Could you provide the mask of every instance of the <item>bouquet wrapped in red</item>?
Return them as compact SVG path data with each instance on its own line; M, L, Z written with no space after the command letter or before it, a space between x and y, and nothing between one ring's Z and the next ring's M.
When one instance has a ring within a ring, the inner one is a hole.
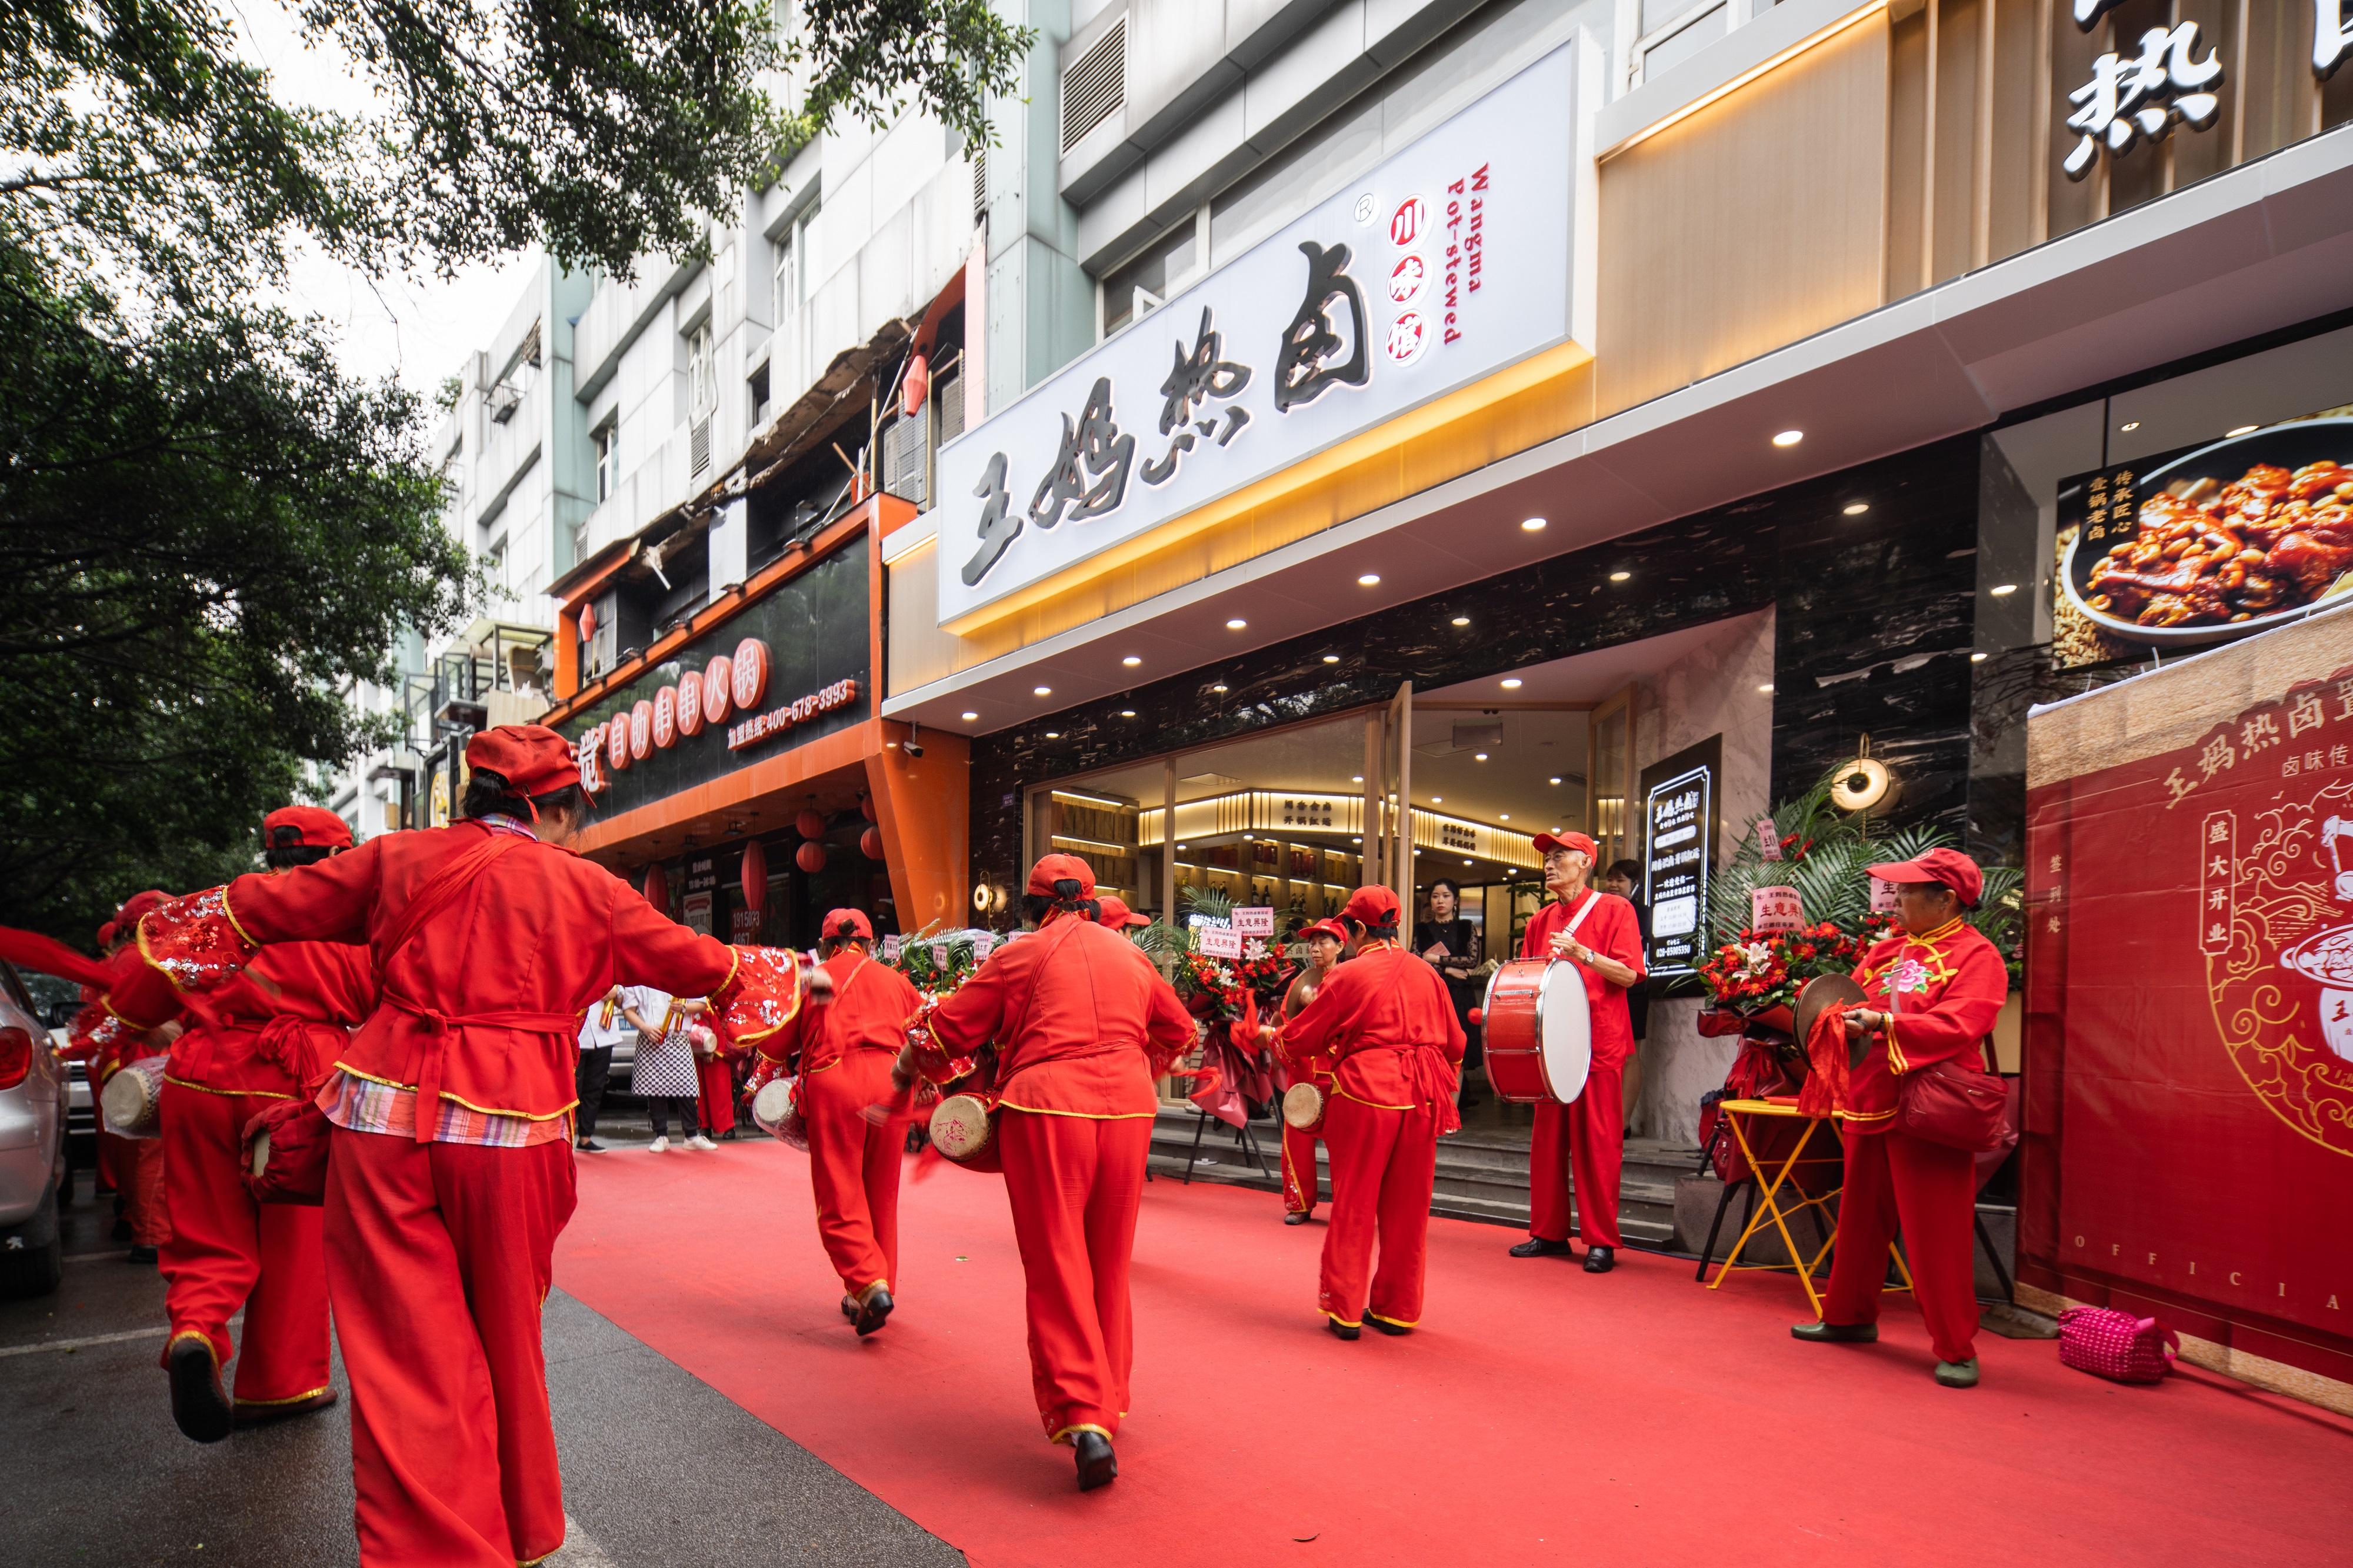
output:
M1698 973L1714 1006L1756 1019L1792 1008L1805 982L1820 974L1849 973L1868 944L1877 940L1887 923L1885 917L1873 917L1864 933L1851 935L1831 921L1819 921L1792 931L1758 933L1744 928L1737 940L1722 945Z

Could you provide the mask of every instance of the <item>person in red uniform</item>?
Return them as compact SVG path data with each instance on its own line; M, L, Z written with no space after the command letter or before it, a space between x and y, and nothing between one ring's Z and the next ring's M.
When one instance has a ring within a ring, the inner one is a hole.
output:
M1028 878L1024 911L1037 931L997 948L964 984L918 1022L894 1076L950 1082L984 1044L998 1047L996 1132L1024 1273L1033 1391L1048 1440L1072 1445L1080 1489L1105 1485L1118 1474L1113 1441L1127 1411L1133 1352L1129 1265L1157 1099L1154 1079L1196 1042L1196 1026L1174 991L1139 948L1099 923L1092 875L1083 859L1059 852L1040 858Z
M195 1442L219 1442L233 1428L322 1410L338 1399L329 1381L328 1302L320 1208L256 1202L241 1180L241 1135L248 1121L269 1103L314 1092L376 999L366 951L334 942L288 942L265 949L241 974L189 1007L161 973L142 963L108 1002L119 1016L148 1027L179 1016L186 1026L171 1050L160 1110L173 1226L161 1258L171 1331L161 1363L169 1374L174 1420ZM271 813L264 819L264 858L274 872L312 863L351 847L353 835L340 815L298 805ZM228 1320L242 1308L245 1331L233 1405L224 1392L221 1371L237 1352Z
M907 1121L903 1114L871 1120L866 1111L892 1099L892 1066L906 1042L906 1026L921 1006L921 996L901 973L872 960L873 931L866 914L852 908L829 910L821 925L825 968L833 980L833 1002L803 1016L759 1046L764 1072L797 1058L799 1106L806 1123L819 1239L846 1291L841 1308L861 1338L880 1329L892 1311L899 1276L897 1208Z
M1314 999L1275 1036L1281 1053L1293 1062L1325 1054L1333 1062L1333 1089L1323 1131L1332 1165L1333 1207L1322 1254L1318 1303L1332 1333L1354 1341L1366 1320L1387 1335L1408 1333L1421 1318L1429 1211L1434 1185L1437 1139L1461 1128L1456 1098L1466 1038L1439 972L1398 943L1400 901L1390 889L1370 884L1353 893L1339 915L1356 952L1326 976Z
M2008 993L2007 968L1999 950L1964 918L1982 893L1983 874L1968 856L1939 847L1913 861L1873 865L1869 874L1897 885L1897 914L1905 931L1873 944L1852 975L1865 992L1864 1003L1815 1026L1842 1027L1847 1039L1868 1047L1848 1072L1841 1120L1845 1164L1837 1247L1821 1321L1793 1326L1792 1336L1817 1343L1875 1342L1889 1247L1900 1226L1914 1289L1937 1361L1933 1374L1945 1386L1971 1387L1979 1381L1973 1341L1978 1317L1974 1285L1975 1154L1908 1135L1894 1126L1902 1084L1907 1076L1940 1061L1984 1071L1986 1042Z
M1623 1151L1623 1072L1635 1049L1625 995L1644 975L1644 959L1637 913L1629 900L1590 886L1599 848L1586 834L1535 835L1552 902L1536 911L1525 931L1520 957L1572 962L1581 973L1590 1009L1591 1065L1584 1090L1573 1104L1537 1103L1530 1152L1531 1237L1509 1249L1514 1258L1570 1254L1572 1168L1577 1228L1586 1244L1584 1271L1602 1274L1614 1267Z
M132 1244L128 1260L137 1263L156 1263L171 1231L165 1181L167 1153L162 1138L130 1139L109 1131L102 1113L96 1117L100 1183L114 1187L120 1217ZM132 1062L167 1049L174 1025L161 1036L151 1036L133 1026L111 1032L85 1057L85 1070L94 1110L113 1074ZM120 907L110 932L101 931L101 945L106 946L121 984L142 966L132 942L141 918L169 900L170 895L151 889L133 895Z
M1134 913L1124 900L1114 896L1104 895L1098 898L1099 923L1123 934L1131 930L1150 925L1152 921L1146 917Z
M1282 1174L1285 1225L1304 1225L1311 1219L1319 1191L1315 1147L1321 1134L1293 1127L1286 1120L1281 1133ZM1319 988L1339 959L1348 933L1335 920L1324 920L1303 928L1298 936L1308 951L1302 973ZM1334 1088L1333 1066L1327 1055L1316 1051L1283 1064L1290 1082L1312 1082L1325 1094L1327 1105Z
M334 1061L315 1102L333 1126L325 1186L324 1242L332 1312L351 1386L357 1526L363 1563L511 1568L546 1558L564 1542L565 1515L539 1331L555 1239L575 1205L570 1140L576 1037L583 1015L617 981L712 998L731 1036L748 1040L785 1024L804 998L790 964L760 949L733 950L667 920L617 877L563 848L586 812L571 744L552 729L501 725L470 740L464 820L443 828L383 836L312 866L245 878L155 910L141 925L142 952L183 991L216 988L266 946L310 941L366 945L379 983L379 1003Z

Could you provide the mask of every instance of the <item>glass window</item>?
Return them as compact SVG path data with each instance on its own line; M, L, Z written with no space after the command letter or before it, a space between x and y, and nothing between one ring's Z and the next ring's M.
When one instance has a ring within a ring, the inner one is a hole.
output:
M1641 71L1645 80L1699 53L1704 47L1725 37L1727 26L1727 10L1720 5L1642 49Z
M602 426L594 435L596 468L596 498L599 503L611 499L617 488L618 468L617 421Z
M699 423L708 416L713 405L713 342L710 326L706 323L694 329L689 340L688 366L690 410L691 421Z
M783 327L798 302L794 274L793 230L788 229L774 242L770 295L770 326Z
M1156 308L1197 272L1197 220L1190 216L1145 249L1143 254L1103 279L1103 331L1106 337Z

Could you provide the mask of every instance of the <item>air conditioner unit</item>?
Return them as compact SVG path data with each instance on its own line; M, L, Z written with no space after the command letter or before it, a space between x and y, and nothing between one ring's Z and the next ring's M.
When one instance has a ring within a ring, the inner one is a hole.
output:
M491 390L489 395L491 417L495 423L504 424L512 418L519 406L521 395L515 388L506 383L501 383Z

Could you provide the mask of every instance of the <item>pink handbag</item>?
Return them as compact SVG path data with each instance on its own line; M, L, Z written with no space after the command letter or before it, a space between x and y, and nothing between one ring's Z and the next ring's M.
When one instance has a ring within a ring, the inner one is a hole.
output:
M2179 1352L2178 1334L2160 1326L2154 1318L2138 1318L2128 1311L2079 1305L2058 1314L2060 1359L2064 1365L2123 1383L2153 1383L2163 1380Z

